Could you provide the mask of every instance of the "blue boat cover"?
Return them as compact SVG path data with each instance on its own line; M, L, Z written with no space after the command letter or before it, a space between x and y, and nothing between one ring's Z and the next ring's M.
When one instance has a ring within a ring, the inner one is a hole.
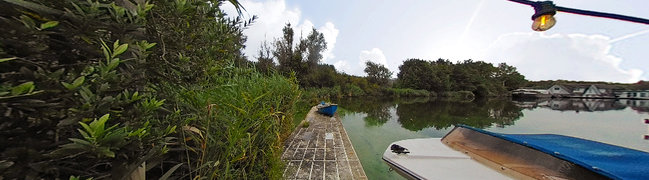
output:
M649 179L649 153L599 142L578 138L560 135L550 134L507 134L495 133L479 129L464 125L456 125L458 126L470 129L532 148L553 156L573 163L610 178L615 179Z

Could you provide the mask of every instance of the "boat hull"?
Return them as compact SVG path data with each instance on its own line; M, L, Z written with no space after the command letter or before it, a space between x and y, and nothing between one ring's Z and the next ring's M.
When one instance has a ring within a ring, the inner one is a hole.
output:
M452 149L441 142L441 138L424 138L422 139L411 139L399 141L392 143L408 148L410 153L406 154L397 154L392 152L391 148L386 149L382 158L391 168L404 177L411 179L499 179L513 179L503 174L497 170L487 167L472 159L472 157Z
M335 113L337 109L337 105L333 104L331 105L330 105L322 107L318 107L318 112L325 115L330 116L334 116Z

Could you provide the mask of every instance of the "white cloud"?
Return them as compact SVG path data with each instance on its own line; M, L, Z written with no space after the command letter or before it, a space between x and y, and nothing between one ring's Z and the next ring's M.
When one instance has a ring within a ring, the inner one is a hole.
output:
M380 64L387 65L387 61L384 54L382 50L378 48L373 48L370 50L364 50L360 52L359 59L359 65L363 66L364 67L365 66L365 62L369 61Z
M292 25L294 32L294 38L296 43L300 37L306 37L315 26L310 20L306 19L300 22L302 11L298 8L289 8L284 0L268 0L264 2L255 2L248 0L239 1L248 10L243 14L256 15L258 18L251 26L244 30L244 33L247 37L246 47L244 51L249 60L256 60L257 53L264 40L270 43L276 38L280 38L283 34L282 29L288 22ZM316 30L324 34L328 49L324 52L322 52L323 56L322 62L328 62L335 57L333 53L334 48L339 31L331 21L326 23ZM236 10L227 2L223 9L229 14L236 15Z
M317 30L322 33L326 42L327 42L327 48L328 49L323 52L322 53L323 57L323 61L321 62L328 63L328 60L333 59L336 57L333 53L337 37L339 33L339 31L332 22L328 22Z
M360 75L364 76L365 75L364 70L366 66L365 62L370 61L376 63L381 64L387 67L387 60L381 49L377 48L373 48L370 50L364 50L360 52L358 65L359 65L356 69L352 70L352 74L356 75Z
M348 73L349 72L352 70L350 66L349 68L347 61L341 60L338 61L333 64L337 71Z
M624 61L620 58L615 56L610 53L611 45L611 38L600 35L568 34L557 34L547 35L543 33L529 32L531 33L513 33L500 36L492 45L488 50L489 59L496 59L514 66L528 79L535 80L554 80L558 79L592 81L635 82L639 80L643 72L638 69L621 69L620 64Z

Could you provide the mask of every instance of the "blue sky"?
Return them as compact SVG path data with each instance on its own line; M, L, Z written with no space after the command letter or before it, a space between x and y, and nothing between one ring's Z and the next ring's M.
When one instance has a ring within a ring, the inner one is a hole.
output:
M534 12L531 7L503 0L409 1L389 1L367 0L360 1L324 0L299 1L295 0L241 0L242 5L247 9L246 16L256 15L260 18L249 28L243 32L249 37L245 54L253 61L262 40L271 41L281 35L281 30L285 23L290 22L295 28L296 32L303 32L305 36L313 26L324 34L329 48L324 54L325 59L321 62L334 65L339 71L354 75L364 76L364 61L371 61L383 64L397 74L399 65L408 58L416 58L434 60L441 58L457 61L468 59L479 60L496 64L502 62L516 66L521 73L531 80L553 80L558 79L575 80L623 82L633 82L649 79L649 25L563 13L556 14L557 23L553 28L545 32L535 32L531 30L531 16ZM555 4L560 6L615 13L645 18L649 18L649 1L639 0L555 0Z

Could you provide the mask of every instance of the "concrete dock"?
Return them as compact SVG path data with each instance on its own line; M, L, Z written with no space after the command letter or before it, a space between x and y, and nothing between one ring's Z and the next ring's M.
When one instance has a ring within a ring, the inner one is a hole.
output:
M314 106L306 116L306 120L309 124L307 128L299 125L286 141L281 159L286 162L286 167L283 175L284 179L368 179L345 130L341 122L337 116L330 117L319 114Z

